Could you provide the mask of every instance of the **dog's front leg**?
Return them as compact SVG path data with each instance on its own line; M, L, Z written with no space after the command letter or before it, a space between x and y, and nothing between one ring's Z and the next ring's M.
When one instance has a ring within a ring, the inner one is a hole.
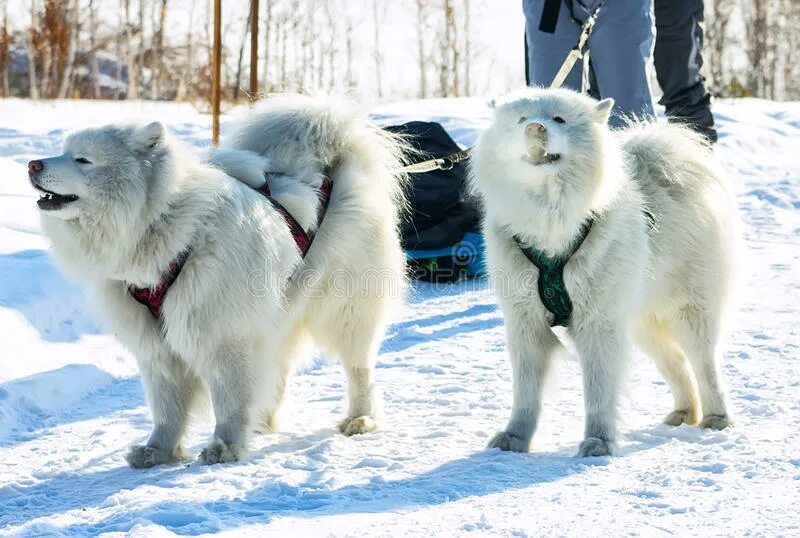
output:
M154 428L146 444L132 446L126 456L127 461L132 468L145 468L174 461L186 456L179 442L184 434L190 409L195 398L202 390L200 380L189 372L185 365L180 359L165 353L149 361L140 361L140 368L154 423Z
M586 324L581 326L572 334L580 356L583 372L583 383L586 417L584 439L579 448L578 457L587 457L611 455L616 450L616 430L618 397L623 370L626 364L629 347L624 326L609 326L606 322L592 325Z
M488 444L488 448L499 448L506 451L527 452L537 427L540 413L543 387L554 354L563 347L548 326L532 327L509 316L506 323L507 338L513 373L513 404L511 417L505 430L495 435Z
M200 460L205 464L228 463L239 461L246 449L248 433L251 421L251 413L256 377L252 356L235 346L223 346L216 357L215 364L210 368L207 380L209 385L216 422L213 440L200 454Z

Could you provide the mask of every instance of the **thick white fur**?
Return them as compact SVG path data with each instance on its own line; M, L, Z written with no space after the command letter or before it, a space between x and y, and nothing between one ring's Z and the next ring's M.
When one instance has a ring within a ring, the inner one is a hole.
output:
M339 428L347 435L367 432L377 427L373 363L390 312L405 294L404 260L396 230L401 191L397 173L399 144L370 126L347 105L323 98L278 95L259 104L235 125L224 149L213 151L204 159L183 147L157 123L144 126L112 126L75 133L66 140L64 156L44 160L45 169L33 180L54 193L79 195L80 199L61 210L42 213L43 227L52 241L54 254L65 270L84 283L98 302L106 321L137 357L155 425L147 444L133 447L126 458L133 468L169 462L183 455L181 444L190 410L199 396L209 392L216 418L213 440L200 456L204 463L237 461L246 450L248 431L261 425L273 426L293 363L311 341L342 360L348 377L349 409ZM303 261L283 218L266 199L247 185L258 186L268 170L272 194L308 229L315 223L322 172L329 167L334 186L329 208L308 255ZM172 259L188 246L192 250L180 275L166 296L160 321L127 294L125 285L154 286ZM91 165L74 162L78 156L88 159Z
M488 260L498 299L506 319L508 345L514 374L514 400L511 418L505 430L490 441L490 447L527 452L537 425L542 399L542 386L554 355L563 348L549 324L550 317L539 298L536 284L538 273L511 238L515 235L552 256L568 250L583 221L592 216L594 223L585 241L565 267L564 278L574 307L567 333L574 342L582 364L586 417L585 438L579 449L580 457L612 454L616 443L618 394L632 339L651 355L673 391L675 406L665 421L675 426L683 422L719 429L730 424L719 373L720 341L733 284L738 245L732 200L709 149L686 127L656 123L633 125L621 132L612 132L605 126L611 102L597 102L571 91L527 89L506 97L496 108L494 121L479 141L472 158L473 183L484 199ZM531 164L527 154L533 143L524 128L533 121L546 126L546 152L562 156L556 163ZM650 229L644 210L655 216L656 229Z

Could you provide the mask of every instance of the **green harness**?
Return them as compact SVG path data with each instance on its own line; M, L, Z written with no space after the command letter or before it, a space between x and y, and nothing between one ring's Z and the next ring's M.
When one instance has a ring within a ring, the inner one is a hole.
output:
M522 252L537 268L539 272L538 279L538 290L540 299L547 310L553 314L552 326L567 326L571 317L573 306L565 285L563 273L566 264L584 242L592 226L593 220L589 219L582 224L578 237L574 240L571 249L563 255L552 257L546 255L541 251L530 246L526 246L519 236L515 235L514 239Z
M526 246L519 236L514 235L514 240L523 253L537 268L539 272L537 284L540 299L547 310L554 315L551 326L568 326L573 308L572 303L565 285L563 274L564 267L569 260L578 250L588 235L593 223L593 219L589 219L582 224L579 234L573 242L572 248L564 255L553 257L547 256L541 251L530 246ZM642 213L651 232L657 231L657 221L654 215L648 209L643 209Z

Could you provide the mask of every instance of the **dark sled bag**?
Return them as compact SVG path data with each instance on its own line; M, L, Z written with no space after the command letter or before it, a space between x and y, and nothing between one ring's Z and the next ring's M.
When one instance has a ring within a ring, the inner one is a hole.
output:
M480 231L481 212L478 198L468 193L466 161L453 164L450 169L411 174L406 194L410 209L409 213L401 223L401 238L412 276L417 279L435 282L449 282L482 274L484 270L484 258L483 237ZM388 131L403 135L421 153L413 157L415 162L430 159L447 157L461 150L439 123L414 121L400 125L385 127Z

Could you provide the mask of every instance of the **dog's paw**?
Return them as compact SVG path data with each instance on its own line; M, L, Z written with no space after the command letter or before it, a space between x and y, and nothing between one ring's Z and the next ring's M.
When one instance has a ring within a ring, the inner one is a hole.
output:
M130 467L138 469L143 468L149 468L158 465L172 462L177 459L172 452L155 447L143 445L133 445L129 450L125 458Z
M698 422L697 412L693 410L675 410L670 413L667 416L664 420L664 424L677 427L683 424L693 425Z
M530 447L530 441L522 438L512 433L504 431L495 435L489 442L486 449L497 448L503 451L524 452L528 452Z
M376 430L378 426L374 419L365 415L360 417L350 418L346 418L339 423L339 431L346 436L350 436L372 432Z
M727 428L733 424L727 415L705 415L699 425L699 427L707 429L718 430L722 430Z
M199 459L204 465L211 465L221 463L232 463L241 460L241 451L238 447L227 444L219 438L215 438L207 447L202 450Z
M587 457L593 457L608 456L613 454L615 450L615 444L611 441L595 437L588 437L580 444L577 456L582 458Z

